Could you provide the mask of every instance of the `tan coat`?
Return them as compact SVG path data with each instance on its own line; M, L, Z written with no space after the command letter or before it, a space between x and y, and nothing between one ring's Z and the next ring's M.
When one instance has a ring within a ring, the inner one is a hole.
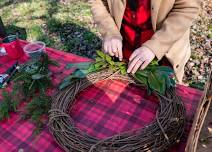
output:
M142 45L151 49L156 55L159 60L164 56L168 59L173 66L177 79L181 83L184 73L184 69L185 65L189 58L191 53L189 39L189 29L192 24L192 21L197 17L201 0L151 0L151 13L152 25L155 33L152 38ZM94 20L97 24L103 37L117 37L122 38L120 31L122 20L126 5L126 0L90 0L91 8Z

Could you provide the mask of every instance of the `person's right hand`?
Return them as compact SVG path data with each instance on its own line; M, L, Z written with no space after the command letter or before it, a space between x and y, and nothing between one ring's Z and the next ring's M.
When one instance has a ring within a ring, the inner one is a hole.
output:
M118 60L122 61L123 57L122 46L122 40L118 38L106 38L105 40L104 38L103 47L103 51L111 56L116 56L118 58L120 59Z

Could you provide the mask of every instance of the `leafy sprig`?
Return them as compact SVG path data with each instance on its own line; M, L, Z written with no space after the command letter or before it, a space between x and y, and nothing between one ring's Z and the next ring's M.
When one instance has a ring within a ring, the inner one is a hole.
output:
M10 115L9 113L11 112L15 112L17 110L18 102L12 98L11 94L7 93L9 92L3 91L2 94L4 100L2 100L4 101L0 103L0 121L6 119L8 119Z
M88 75L87 74L95 72L108 68L113 71L116 72L114 71L120 70L120 72L124 75L127 73L126 64L125 62L117 62L113 61L112 57L106 54L101 51L97 51L97 57L95 58L95 62L90 62L92 61L87 62L75 63L67 64L66 69L75 68L75 71L70 75L65 78L61 84L60 83L59 89L63 89L69 85L75 80L79 79L84 78Z
M23 114L22 118L29 119L31 119L36 125L36 132L41 129L41 126L43 126L44 122L41 118L45 116L48 112L50 105L51 101L49 96L47 94L47 89L51 87L52 86L51 79L52 72L49 69L49 65L58 66L57 62L54 61L49 58L47 54L43 53L41 57L36 59L30 60L28 62L21 65L19 70L18 70L17 74L14 75L12 79L14 83L12 92L4 95L2 105L1 103L0 110L0 117L4 118L8 118L9 116L9 112L15 111L16 108L18 104L22 101L26 101L27 103L25 107L25 111L23 111L22 116Z
M36 124L35 134L39 134L43 128L46 123L46 115L50 109L51 103L51 98L45 94L41 94L40 96L36 96L32 98L31 102L28 103L25 108L26 109L25 113L22 114L22 119L29 119Z
M19 85L21 93L23 93L24 96L28 98L32 97L37 92L45 94L46 90L51 86L51 74L52 74L49 69L49 65L56 65L58 64L54 61L50 60L47 54L43 54L41 58L38 60L31 60L28 62L22 65L21 66L18 72L13 78L13 81L17 84L15 85Z
M133 75L136 80L140 83L144 84L147 88L148 92L148 94L151 94L152 91L155 91L159 93L160 94L164 94L166 90L167 89L168 89L175 86L175 82L173 78L173 75L174 71L170 68L165 66L153 65L149 65L146 69L142 70L139 70Z
M165 66L159 66L158 62L157 60L153 60L144 70L138 70L133 76L137 81L137 82L146 86L148 91L148 94L151 94L152 91L155 91L161 94L164 94L166 89L168 89L175 86L175 82L173 78L174 73L173 69L170 68ZM94 72L95 72L108 68L114 72L118 71L119 70L121 74L126 75L127 73L127 64L124 62L115 62L112 57L106 54L101 51L97 51L97 57L95 58L95 62L88 62L69 64L68 63L67 68L75 68L75 71L70 75L64 79L59 88L62 89L66 87L72 83L73 81L78 79L85 78L87 74Z

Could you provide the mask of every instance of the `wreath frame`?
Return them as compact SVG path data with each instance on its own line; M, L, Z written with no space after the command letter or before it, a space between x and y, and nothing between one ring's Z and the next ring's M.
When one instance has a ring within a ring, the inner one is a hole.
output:
M141 87L143 90L146 87L140 84L130 75L122 75L120 71L114 72L108 69L106 69L93 73L88 74L86 78L74 80L68 87L57 94L52 100L52 104L51 109L49 112L49 129L52 134L57 142L65 151L84 152L151 152L149 151L161 152L166 150L176 143L178 143L184 131L185 121L185 108L181 98L177 96L174 87L167 89L164 95L162 95L154 91L154 94L158 97L159 101L159 107L156 112L156 117L154 121L148 125L143 128L121 133L105 139L98 139L89 135L81 130L75 126L74 122L68 112L76 100L75 99L77 95L88 87L100 81L105 80L115 80L126 81L131 84Z

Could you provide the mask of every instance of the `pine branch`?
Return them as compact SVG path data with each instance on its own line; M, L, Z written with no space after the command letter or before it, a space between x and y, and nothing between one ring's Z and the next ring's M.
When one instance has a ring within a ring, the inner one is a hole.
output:
M17 108L18 104L18 102L14 100L10 94L5 91L2 92L3 98L3 100L0 104L0 121L6 119L10 118L9 117L9 113L11 112L15 112Z
M58 66L58 63L56 61L50 60L47 54L43 54L40 59L32 60L20 66L20 68L16 75L14 75L12 79L14 83L13 89L12 93L8 94L10 93L3 92L4 100L0 105L0 120L6 119L9 118L9 113L15 111L19 103L24 100L25 101L29 103L25 106L26 111L22 116L22 118L29 119L33 121L36 125L35 133L41 131L45 123L43 119L47 114L50 108L51 101L50 97L46 94L48 87L49 89L52 85L51 80L51 74L52 74L49 69L50 65L54 66ZM18 99L15 102L14 99Z

